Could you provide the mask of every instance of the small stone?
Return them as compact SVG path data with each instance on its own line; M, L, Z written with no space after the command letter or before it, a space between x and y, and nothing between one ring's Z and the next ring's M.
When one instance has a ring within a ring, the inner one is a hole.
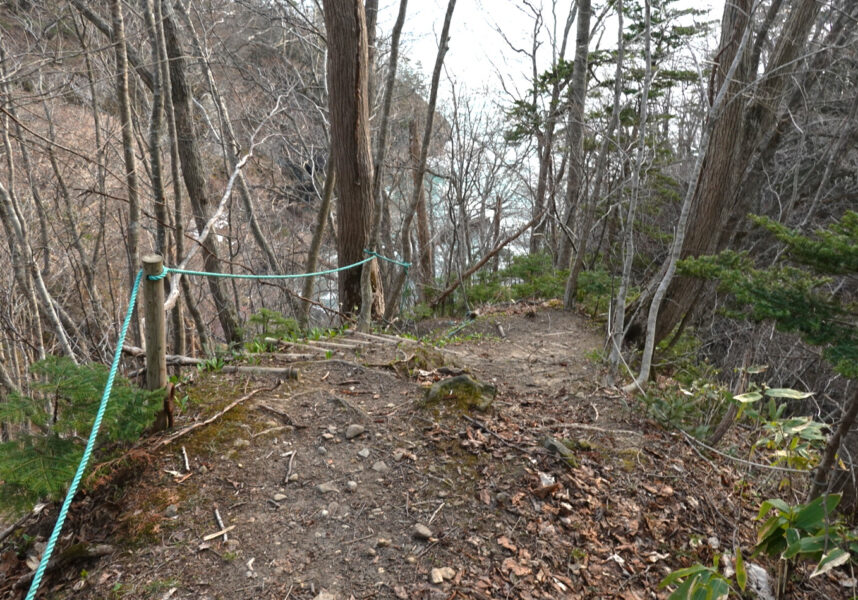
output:
M389 547L392 543L392 541L388 538L379 537L376 544L379 547Z
M345 434L345 438L348 440L355 438L359 436L365 432L365 426L358 424L350 424L347 428Z
M339 493L338 488L334 484L330 482L326 482L316 486L317 491L323 494L334 493Z
M433 534L430 528L420 523L414 525L412 535L418 539L425 540L429 540Z
M323 433L321 437L326 440L333 440L335 437L335 435L325 432L327 433Z
M377 553L375 549L371 547L367 547L365 550L364 554L367 556L373 557L377 555Z
M332 594L325 591L322 591L313 598L313 600L337 600L336 596Z
M201 474L205 474L208 473L209 470L207 466L205 465L201 465L199 469L199 470Z
M174 504L171 504L166 507L164 514L165 518L174 518L178 516L178 505Z
M385 473L389 471L390 467L383 461L378 461L373 464L372 469L379 473Z
M401 448L397 448L393 453L393 459L396 461L401 461L405 454L405 450Z
M317 449L318 454L322 455L326 455L328 451L327 450L324 446L319 446Z
M250 441L245 439L239 438L240 439L236 439L233 443L233 446L237 448L249 446L250 445Z
M364 459L369 457L370 455L370 451L368 448L364 448L357 453L359 457L364 458Z
M417 560L416 556L412 555L408 555L406 558L406 562L410 564L416 564Z
M287 499L287 495L286 495L282 493L278 493L273 496L273 500L276 502L281 502Z
M336 426L337 425L329 425L327 428L327 432L331 434L336 434L338 430Z
M320 512L320 516L324 518L327 518L329 515L330 514L328 510L326 509L322 509Z
M355 492L358 486L357 482L351 480L346 482L346 490L350 492Z
M444 567L440 568L433 568L430 573L430 581L434 584L439 584L446 580L449 580L454 578L456 574L456 571L450 567Z
M289 476L288 481L293 482L298 481L299 477L297 473L294 473Z

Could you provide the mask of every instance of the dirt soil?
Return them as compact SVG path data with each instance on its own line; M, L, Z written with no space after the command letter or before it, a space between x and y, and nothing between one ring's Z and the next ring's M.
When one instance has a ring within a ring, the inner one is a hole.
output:
M44 598L113 599L309 599L667 598L657 585L669 571L700 561L709 565L715 553L740 545L749 556L759 498L746 482L740 465L701 453L681 434L665 430L645 417L641 406L612 388L600 388L601 375L591 357L602 349L602 333L583 317L547 307L515 306L481 316L471 323L437 320L420 327L448 344L440 348L387 336L372 340L345 335L332 341L355 347L318 352L320 360L286 364L272 354L254 359L263 366L298 366L302 378L272 388L274 377L192 373L198 381L184 386L189 398L175 429L194 424L229 403L261 389L220 418L155 450L139 447L120 469L75 503L58 551L80 542L109 545L110 554L97 559L71 562L52 573L42 587ZM498 390L489 412L470 412L454 406L420 406L428 384L462 370ZM0 554L0 598L23 597L12 585L26 569L23 546L16 559ZM790 585L793 598L838 597L838 574ZM48 508L28 527L37 549L55 519L56 507ZM572 456L563 457L545 446L547 437L562 442Z

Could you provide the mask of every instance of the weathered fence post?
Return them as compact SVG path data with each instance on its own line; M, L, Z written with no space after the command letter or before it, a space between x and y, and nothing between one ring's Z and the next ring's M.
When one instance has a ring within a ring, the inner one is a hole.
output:
M142 258L144 274L143 280L145 328L146 371L146 382L148 390L155 390L165 388L168 382L166 364L166 336L164 302L165 302L164 279L150 280L148 275L160 275L163 270L163 259L161 255L155 254L149 254Z

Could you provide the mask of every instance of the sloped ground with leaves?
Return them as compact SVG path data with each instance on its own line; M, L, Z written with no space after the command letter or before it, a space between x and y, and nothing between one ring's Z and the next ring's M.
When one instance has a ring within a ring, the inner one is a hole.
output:
M390 336L337 338L318 360L302 363L299 382L205 372L183 388L189 396L176 429L181 430L234 403L220 418L166 444L150 438L75 504L58 552L72 558L53 571L43 586L45 598L339 599L390 598L614 598L635 599L668 597L658 584L668 573L740 547L747 558L755 542L756 510L764 498L740 463L702 452L681 433L669 431L650 420L634 401L598 384L601 375L591 359L601 348L601 334L584 318L549 307L518 304L465 323L436 320L420 327L441 343L435 346ZM57 513L51 506L29 521L26 535L11 536L0 559L0 597L21 598L25 589L16 583L27 574ZM468 412L452 406L422 406L426 385L463 370L498 390L489 412ZM844 575L835 571L811 580L801 567L789 590L793 598L849 598ZM101 549L99 558L75 560L67 551L83 544ZM278 356L259 354L253 361L261 366L283 366Z

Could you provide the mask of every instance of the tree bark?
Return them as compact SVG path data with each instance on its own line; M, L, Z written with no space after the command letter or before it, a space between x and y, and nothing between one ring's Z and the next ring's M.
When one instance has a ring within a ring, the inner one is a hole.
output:
M591 0L578 0L578 6L576 48L571 85L567 129L567 146L569 154L569 170L566 193L567 226L571 226L571 218L575 211L576 205L581 204L581 198L586 195L584 171L583 129L584 113L586 97L591 7ZM564 235L559 256L559 263L562 268L570 266L571 241ZM586 249L586 238L590 226L585 215L589 212L585 208L580 212L585 218L580 231L578 251L582 256ZM564 306L569 310L574 304L575 298L570 296L570 287L574 288L574 282L570 274L564 299Z
M437 99L437 91L444 60L448 47L449 37L449 31L456 0L449 0L439 41L439 45L430 86L430 93L427 111L427 117L421 146L420 157L415 175L415 180L419 179L420 185L413 188L411 201L405 212L400 230L400 239L402 246L403 258L406 262L410 262L410 231L411 223L419 201L420 188L425 174L429 143L432 135L434 116ZM385 318L390 319L398 308L399 304L397 300L401 291L407 275L404 270L398 273L387 299Z
M725 66L732 64L743 31L748 25L753 4L752 0L738 0L725 5L721 38L710 85L710 98L727 85L727 100L722 114L711 133L705 152L705 161L699 178L694 184L694 199L680 258L710 254L723 250L732 237L730 224L738 221L747 211L749 199L743 190L748 166L761 141L770 135L777 125L777 118L784 94L800 52L804 48L822 4L817 0L800 0L791 11L762 77L758 80L753 94L748 93L748 80L755 75L750 69L753 51L745 53L733 79L727 80ZM655 341L661 341L684 320L687 313L695 309L706 282L696 278L675 277L666 292L670 300L659 313L655 325ZM652 297L642 296L633 309L645 308ZM656 274L656 279L662 278L663 272Z
M166 46L169 62L171 92L175 121L178 152L182 167L182 174L192 207L197 230L202 232L206 225L209 208L209 202L203 166L197 142L197 135L191 107L191 95L185 76L185 53L178 38L178 29L170 2L164 2L165 12L163 22ZM209 288L226 341L231 344L240 342L240 329L236 321L234 309L223 287L222 279L215 277L207 277ZM211 235L203 243L203 258L205 271L220 273L220 263L215 242Z
M368 44L364 9L360 0L325 0L323 4L328 46L328 76L332 155L337 175L337 199L338 263L340 267L357 262L365 257L363 250L368 246L372 217L372 161L370 149L368 94ZM338 285L340 310L345 314L355 314L361 303L361 270L350 269L339 272Z
M115 51L116 69L116 92L118 101L128 202L127 246L128 254L129 288L133 284L140 262L139 250L140 210L136 159L129 93L128 68L123 14L120 0L111 0L112 36ZM141 338L140 320L133 317L131 328L132 340L139 342Z

